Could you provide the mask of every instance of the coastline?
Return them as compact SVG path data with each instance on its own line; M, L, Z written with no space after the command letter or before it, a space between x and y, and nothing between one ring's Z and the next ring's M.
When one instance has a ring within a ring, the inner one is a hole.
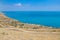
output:
M0 15L2 15L2 17L4 16L6 18L8 19L7 21L11 20L11 21L18 22L16 23L18 25L18 24L23 24L23 25L32 26L33 27L33 26L37 26L39 28L39 27L42 27L43 28L45 27L45 28L51 28L51 29L60 29L60 28L55 28L51 26L43 26L43 25L38 25L38 24L29 24L29 23L24 23L24 22L21 22L15 19L5 16L5 14L1 12ZM15 23L14 24L15 24Z
M0 14L0 40L60 40L60 27L59 29L46 26L39 25L26 23L19 22L19 21L6 16L2 14Z

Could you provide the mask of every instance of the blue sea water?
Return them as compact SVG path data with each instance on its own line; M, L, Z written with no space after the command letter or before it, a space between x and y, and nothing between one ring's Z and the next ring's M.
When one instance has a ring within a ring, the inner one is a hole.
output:
M4 14L11 18L13 18L25 23L36 24L38 24L48 26L52 26L58 28L60 28L60 12L56 11L57 12L51 11L7 11L9 12L5 11L2 13L6 13Z

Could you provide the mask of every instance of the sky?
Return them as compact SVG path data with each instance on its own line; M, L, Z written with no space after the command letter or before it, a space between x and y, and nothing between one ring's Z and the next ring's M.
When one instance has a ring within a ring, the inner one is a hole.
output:
M0 11L60 11L60 0L0 0Z

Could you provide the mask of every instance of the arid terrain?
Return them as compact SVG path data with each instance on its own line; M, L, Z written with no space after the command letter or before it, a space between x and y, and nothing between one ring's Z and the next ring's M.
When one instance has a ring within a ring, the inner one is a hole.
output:
M1 13L0 16L0 40L60 40L60 29L46 26L39 25L33 24L24 23L14 19L12 19L8 17Z

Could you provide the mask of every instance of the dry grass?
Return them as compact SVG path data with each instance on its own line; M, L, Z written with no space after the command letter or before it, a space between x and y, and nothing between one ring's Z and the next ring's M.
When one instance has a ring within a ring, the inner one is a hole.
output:
M39 32L27 31L23 31L23 29L21 30L16 29L12 29L0 28L0 40L60 40L60 32Z
M39 25L31 24L22 23L18 21L7 17L3 14L0 14L0 40L60 40L60 29L56 29L51 27L43 26Z

